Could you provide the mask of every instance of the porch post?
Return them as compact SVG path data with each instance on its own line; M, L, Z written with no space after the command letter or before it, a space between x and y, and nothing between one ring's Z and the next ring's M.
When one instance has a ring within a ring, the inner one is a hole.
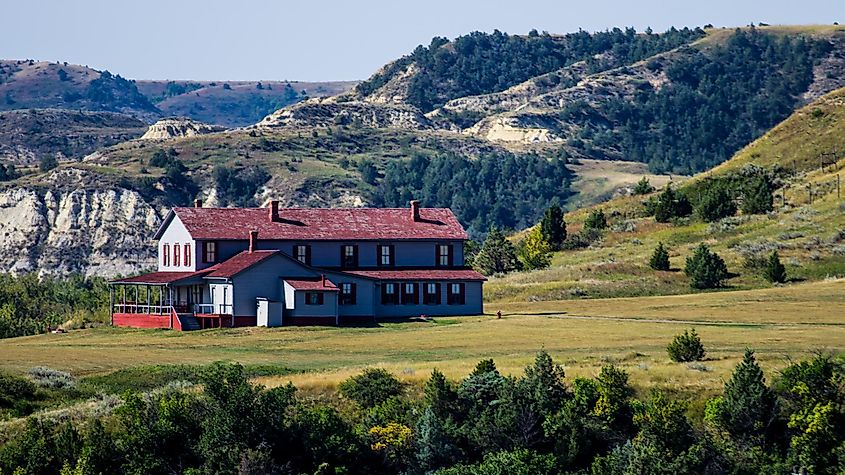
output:
M114 326L114 288L113 284L109 284L109 299L110 321L110 325Z
M163 293L164 287L162 286L158 286L159 298L159 306L158 311L160 316L161 315L163 311Z
M150 309L151 302L151 298L150 291L151 287L149 286L145 286L145 290L147 303L147 313L151 314L151 307Z

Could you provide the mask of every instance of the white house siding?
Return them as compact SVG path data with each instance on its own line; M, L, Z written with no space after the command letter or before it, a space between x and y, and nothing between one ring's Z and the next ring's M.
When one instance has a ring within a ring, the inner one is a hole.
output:
M178 216L175 216L164 231L158 243L158 271L164 271L183 272L196 270L197 256L197 244L192 238L190 234ZM174 244L180 245L180 266L174 266L173 253ZM184 246L187 245L191 248L190 265L185 265L184 256ZM163 266L163 250L166 243L169 249L169 266Z

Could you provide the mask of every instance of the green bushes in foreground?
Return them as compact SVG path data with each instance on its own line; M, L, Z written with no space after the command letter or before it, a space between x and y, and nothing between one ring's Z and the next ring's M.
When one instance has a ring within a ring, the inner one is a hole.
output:
M237 364L214 364L199 375L202 391L171 386L146 393L126 392L118 409L58 422L48 417L32 417L0 441L0 473L127 473L235 474L240 473L376 473L457 475L500 474L784 473L795 465L815 474L836 474L845 462L845 360L823 355L787 367L770 385L750 350L726 383L723 393L707 402L703 424L689 420L686 402L656 390L636 398L625 370L608 364L596 377L567 379L563 368L542 351L520 376L501 375L492 359L482 361L468 377L452 382L435 370L420 392L404 391L398 379L383 370L370 370L343 383L342 390L350 401L338 403L299 397L293 385L270 389L250 383L249 372Z

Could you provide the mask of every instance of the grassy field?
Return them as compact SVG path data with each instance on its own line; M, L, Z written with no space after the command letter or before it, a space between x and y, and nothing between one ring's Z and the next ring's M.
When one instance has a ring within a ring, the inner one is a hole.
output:
M0 340L0 369L20 373L39 365L70 372L79 377L114 383L110 387L123 387L111 379L146 377L164 382L154 365L200 365L222 360L277 370L255 371L258 381L271 386L292 381L307 394L324 394L333 390L337 383L367 366L383 366L407 381L419 384L435 366L453 378L464 377L481 358L494 358L503 372L517 373L532 360L537 351L543 348L566 367L569 376L595 375L602 365L611 362L626 368L639 391L656 386L697 397L718 391L747 346L756 349L763 365L772 372L815 351L842 352L845 339L845 281L839 280L743 292L718 292L679 297L647 297L631 299L604 299L487 305L488 314L502 309L504 317L500 320L491 315L437 320L433 323L413 322L383 324L372 328L255 328L212 330L182 333L169 331L102 328ZM708 350L708 360L694 366L670 363L664 348L673 336L692 326L698 330Z

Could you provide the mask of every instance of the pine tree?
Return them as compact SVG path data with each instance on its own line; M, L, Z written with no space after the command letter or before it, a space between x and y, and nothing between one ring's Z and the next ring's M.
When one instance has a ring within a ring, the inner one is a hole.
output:
M766 264L763 274L764 278L770 282L775 283L785 283L787 276L785 267L781 262L777 251L773 251Z
M689 216L692 212L692 208L690 202L684 194L676 192L669 184L666 189L659 195L654 203L653 210L656 222L670 222L673 218Z
M753 179L747 184L742 205L742 212L745 214L764 214L773 210L773 193L770 183L764 177L758 177Z
M552 250L560 250L567 236L566 224L564 220L564 214L562 209L556 202L545 210L540 226L541 232L543 237L549 244Z
M418 467L425 473L431 473L440 468L453 465L459 458L460 452L448 432L445 421L440 417L432 407L427 407L417 423L416 456Z
M777 416L777 402L775 394L766 384L763 370L756 361L753 350L746 350L743 361L738 364L729 381L725 383L725 388L722 396L708 403L706 419L729 434L735 441L757 445L765 442L765 438Z
M737 208L732 196L724 189L720 187L713 186L705 190L699 203L696 210L701 219L708 222L714 222L723 218L735 215Z
M453 386L439 370L435 368L432 372L431 376L424 386L425 401L429 408L435 412L437 416L443 419L448 418L455 408L457 397L457 392Z
M516 250L512 243L505 238L504 234L493 227L473 260L473 266L481 273L485 275L490 275L510 272L519 269L519 262L516 254Z
M597 209L592 211L585 221L584 228L590 230L603 230L607 228L607 220L605 215L602 209Z
M518 257L524 269L542 269L548 267L551 262L552 250L550 245L544 238L540 228L536 226L519 245L518 253Z
M650 259L649 264L650 267L655 270L666 271L670 270L670 263L668 250L664 246L662 242L660 242L654 251Z
M702 289L716 288L723 285L724 281L728 276L728 271L725 263L723 259L715 253L710 251L708 247L704 244L700 244L696 249L692 256L686 258L685 273L690 279L691 288Z
M654 187L650 183L647 177L644 176L637 184L633 190L633 195L643 195L648 194L654 191Z
M699 361L705 358L706 352L700 338L694 328L689 331L685 330L683 334L677 335L667 347L667 352L671 360L677 362L684 362Z

